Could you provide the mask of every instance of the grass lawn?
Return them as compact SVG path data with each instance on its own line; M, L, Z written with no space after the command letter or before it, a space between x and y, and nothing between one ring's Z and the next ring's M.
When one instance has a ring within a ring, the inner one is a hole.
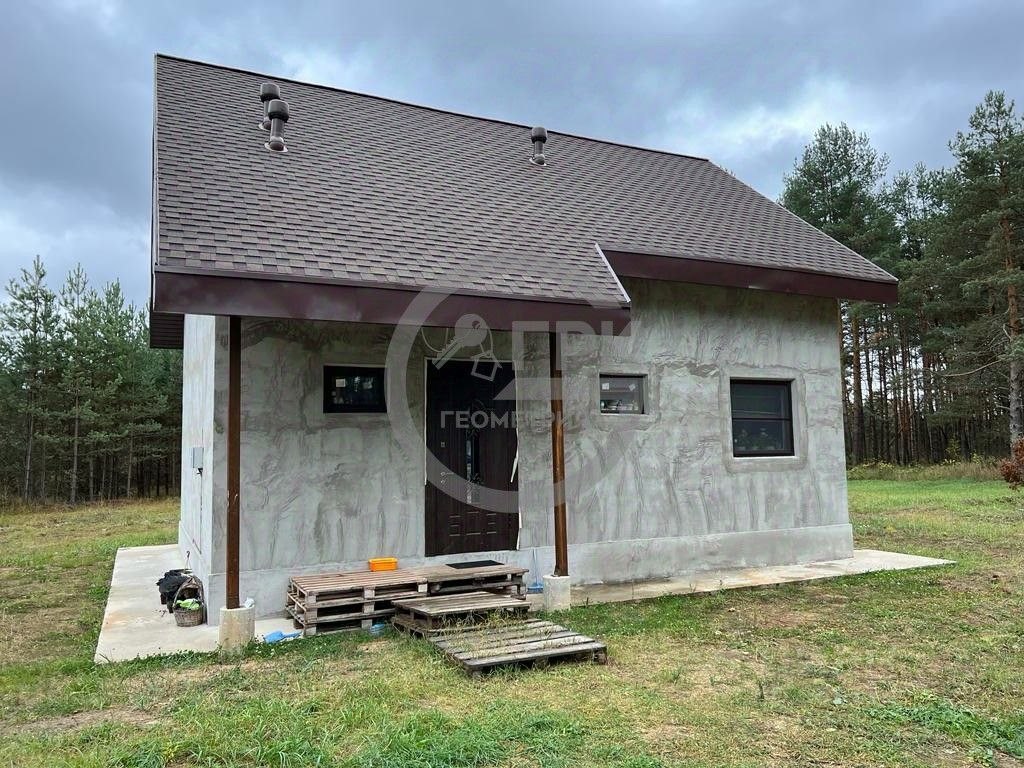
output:
M955 567L853 577L819 583L574 609L564 622L608 642L611 663L603 666L565 665L539 671L497 673L474 683L415 640L344 633L258 649L231 663L206 654L94 667L91 659L116 546L170 542L177 526L173 502L0 513L0 766L630 766L673 766L1024 765L1024 499L995 481L851 481L850 498L858 545L956 559Z

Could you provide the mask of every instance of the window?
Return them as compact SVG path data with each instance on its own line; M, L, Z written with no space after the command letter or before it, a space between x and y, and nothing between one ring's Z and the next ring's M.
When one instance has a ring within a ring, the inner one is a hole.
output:
M733 456L781 456L794 454L792 418L791 381L731 380L731 407Z
M600 413L617 414L641 414L645 413L644 392L644 376L616 375L600 375Z
M384 367L339 366L324 366L324 413L386 412L384 392Z

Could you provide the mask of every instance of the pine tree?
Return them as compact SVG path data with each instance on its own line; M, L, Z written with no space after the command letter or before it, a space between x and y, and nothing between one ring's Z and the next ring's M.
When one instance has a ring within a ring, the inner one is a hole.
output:
M780 201L784 206L848 247L880 263L891 255L895 237L894 217L883 204L883 184L889 160L874 149L865 134L855 132L845 124L834 126L826 124L819 129L784 181L784 191ZM848 362L851 378L848 389L853 398L853 408L849 420L853 463L862 462L866 453L866 427L864 393L866 368L870 387L870 366L864 353L865 340L870 338L878 323L877 308L869 304L854 303L845 305L842 311L845 321L843 360Z
M958 298L966 321L955 335L954 361L965 371L1004 371L1007 382L1005 399L1008 415L1010 444L1024 435L1024 344L1021 332L1020 297L1024 282L1021 270L1024 253L1024 124L1002 92L989 92L970 118L968 132L958 132L950 147L957 164L942 179L937 191L946 209L946 218L936 230L936 246L948 260L948 273L955 275L963 290Z
M46 272L38 255L29 270L23 269L19 279L12 279L7 287L8 299L0 309L2 320L4 357L13 386L11 407L15 422L19 421L23 459L22 498L27 501L33 494L33 460L35 452L41 448L44 470L37 473L42 481L40 495L45 496L45 466L47 443L50 437L48 420L51 414L49 405L54 395L45 388L58 367L55 360L57 319L54 294L45 285Z
M92 408L93 393L91 376L98 354L95 327L97 298L94 291L89 289L86 275L80 264L68 274L60 293L59 302L63 330L64 360L60 382L61 391L67 399L66 418L71 422L67 441L70 454L69 485L69 503L77 504L80 481L80 462L82 437L97 416Z
M144 482L151 472L163 481L162 492L174 492L177 486L176 459L180 452L181 352L149 349L145 314L127 302L116 282L99 293L90 288L81 266L68 273L58 297L46 287L46 272L38 257L31 267L9 285L7 299L0 302L0 429L6 438L0 442L0 504L17 496L26 500L62 496L76 504L87 490L89 498L134 495L151 487Z

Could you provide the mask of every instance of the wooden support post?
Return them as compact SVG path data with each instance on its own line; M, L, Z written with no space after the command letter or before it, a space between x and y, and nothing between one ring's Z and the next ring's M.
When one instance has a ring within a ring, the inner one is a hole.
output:
M554 524L555 576L568 576L567 529L565 491L565 474L562 388L562 377L559 342L557 332L549 332L549 346L551 393L552 431L552 473L554 493Z
M240 475L240 432L241 410L240 406L241 384L241 326L240 317L232 316L229 320L227 451L227 497L226 546L227 550L226 575L226 607L232 609L239 608L239 561Z

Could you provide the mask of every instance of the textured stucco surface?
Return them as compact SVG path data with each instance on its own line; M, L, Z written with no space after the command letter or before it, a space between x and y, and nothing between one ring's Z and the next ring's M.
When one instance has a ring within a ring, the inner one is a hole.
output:
M841 410L836 305L833 300L788 296L759 291L715 289L664 282L627 281L635 316L632 336L619 338L569 337L565 368L574 374L567 382L567 459L578 482L568 490L574 513L570 537L574 543L676 535L700 535L847 523L846 482ZM792 379L796 456L779 458L732 458L729 378ZM645 374L649 381L650 412L641 416L600 415L598 377L601 372ZM619 445L619 460L603 461L614 445Z
M214 501L215 446L219 439L215 432L216 333L218 318L203 316L186 316L184 327L182 442L179 547L183 559L206 584L213 569L213 549L212 528ZM203 473L198 473L192 466L192 447L203 448Z
M566 439L571 572L575 582L650 578L706 568L781 564L848 557L853 549L847 515L835 301L823 299L629 279L625 284L635 305L632 335L618 338L568 337L564 347ZM444 342L444 330L432 330L415 342L407 359L405 397L418 432L411 440L396 433L387 414L323 414L322 367L326 364L383 365L392 336L391 326L252 320L243 321L241 594L255 597L261 615L281 610L288 574L363 566L368 556L395 555L408 565L424 561L424 457L422 441L424 359ZM530 386L547 372L547 339L541 334L494 334L494 352L500 359L516 361L521 529L519 552L482 553L531 567L531 581L552 569L549 406L544 385ZM729 377L792 379L796 456L737 460L730 455ZM226 322L218 321L213 341L205 318L186 325L186 366L194 357L213 386L212 509L208 579L212 606L223 600L223 447ZM634 373L648 376L647 413L635 416L599 414L598 373ZM208 390L186 382L186 410L202 421ZM214 364L187 349L191 337L214 351ZM403 393L391 391L393 372L389 372L388 408L393 411ZM193 506L183 495L183 522Z

